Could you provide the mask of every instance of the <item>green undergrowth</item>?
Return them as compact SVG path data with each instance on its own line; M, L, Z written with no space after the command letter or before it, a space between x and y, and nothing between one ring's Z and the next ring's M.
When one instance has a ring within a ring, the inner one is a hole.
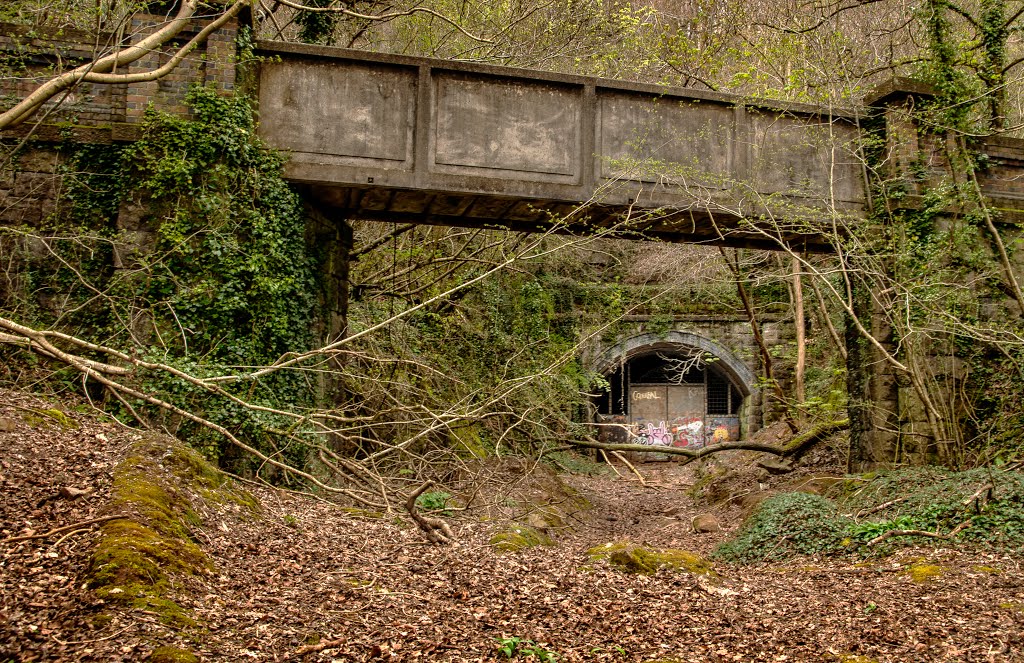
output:
M624 572L648 575L656 573L662 569L685 572L703 576L718 577L711 562L697 554L678 549L654 549L634 544L628 541L606 543L590 549L588 555L592 561L606 560L613 567Z
M212 573L214 566L198 544L193 532L203 525L202 513L216 506L227 506L237 512L255 514L259 509L258 502L192 450L170 437L150 434L134 443L114 471L112 506L115 512L128 514L129 518L110 521L102 527L102 535L93 554L87 577L88 586L105 601L155 613L163 623L177 627L194 626L196 621L173 598L175 579Z
M743 563L782 561L795 555L836 554L880 555L908 545L967 545L1015 550L1024 549L1024 475L1018 472L1000 472L982 468L959 472L933 467L918 467L848 479L833 486L826 497L805 493L781 493L762 502L746 521L736 536L720 545L713 553L714 558ZM959 532L951 539L904 535L886 535L893 530L915 530L947 535L958 528Z

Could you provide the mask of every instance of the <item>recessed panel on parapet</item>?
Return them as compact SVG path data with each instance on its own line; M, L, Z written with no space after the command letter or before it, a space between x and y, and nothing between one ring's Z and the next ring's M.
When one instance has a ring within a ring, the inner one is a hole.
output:
M346 165L412 169L413 137L417 77L415 69L388 66L377 63L337 62L326 64L304 61L279 62L261 65L260 111L261 133L268 137L273 147L293 152L293 161L335 165Z
M434 72L435 98L434 134L432 138L433 170L442 173L568 183L575 183L580 173L580 121L582 109L582 87L569 86L513 79L471 77L455 73Z
M718 103L619 91L598 90L599 177L685 188L700 187L717 189L724 188L733 174L734 111L732 106Z
M858 166L853 155L856 144L857 135L855 127L847 122L830 122L827 117L802 117L767 111L749 110L751 153L751 186L746 189L764 196L782 194L788 197L805 199L808 205L815 207L827 207L833 202L860 201L863 197Z

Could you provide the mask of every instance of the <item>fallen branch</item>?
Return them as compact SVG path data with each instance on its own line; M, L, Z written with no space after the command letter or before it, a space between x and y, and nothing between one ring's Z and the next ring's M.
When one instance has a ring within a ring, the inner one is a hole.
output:
M597 449L603 452L624 452L655 453L682 456L686 459L683 463L688 463L706 456L725 451L740 450L768 453L785 458L798 458L814 445L832 433L849 427L849 418L835 421L824 422L805 432L795 436L782 447L747 441L741 441L709 445L696 450L665 445L603 443L590 440L573 440L571 444L580 447Z
M782 447L783 457L798 459L812 447L826 437L837 431L849 428L850 423L849 418L837 420L822 422L805 432L795 435Z
M626 465L638 478L642 486L647 486L647 483L643 475L628 461L624 455L619 452L614 452L613 450L612 454Z
M953 538L962 531L972 524L972 519L968 519L946 534L942 534L920 530L890 530L869 541L866 545L870 547L896 536L918 536L936 539L949 540Z
M63 641L54 636L50 635L53 640L62 646L85 644L89 644L106 641L114 638L131 629L133 625L129 625L109 635L99 638L89 640L69 641Z
M117 515L107 516L88 520L57 528L41 534L22 535L0 540L0 544L18 542L37 539L45 539L62 533L95 525L113 520L130 518L124 514Z
M45 357L59 361L60 359L40 344L27 337L0 332L0 343L27 348ZM115 366L79 357L79 361L93 369L99 372L114 375L126 375L131 373L130 369L123 367Z
M609 452L626 452L655 453L682 456L690 462L709 455L728 450L743 450L764 452L780 456L785 455L785 450L766 444L750 442L742 442L726 443L709 446L696 450L686 448L663 445L603 443L588 440L577 440L572 443L577 446L596 449Z
M80 357L65 352L49 342L45 334L0 316L0 327L27 337L58 359L117 393L139 399L189 420L219 434L240 449L256 457L264 463L307 480L312 484L325 491L346 496L372 508L387 508L365 498L350 490L327 485L311 474L288 464L270 457L243 441L222 426L162 399L114 380L94 369ZM197 385L203 385L203 381L170 366L143 362L118 351L108 350L112 354L139 366L158 369ZM228 397L232 400L252 409L279 413L280 411L249 404L223 391L220 387L204 385L210 391Z
M890 507L908 500L908 497L902 497L885 502L874 507L860 510L854 517L858 519L884 510Z
M426 489L433 485L433 481L427 480L418 489L409 495L406 501L406 509L420 528L431 542L437 544L444 544L449 543L455 538L448 524L440 518L431 518L419 514L416 508L416 500Z
M980 488L971 496L964 500L963 506L968 507L973 501L976 513L980 514L982 509L992 497L992 493L994 490L994 485L990 482L984 485Z

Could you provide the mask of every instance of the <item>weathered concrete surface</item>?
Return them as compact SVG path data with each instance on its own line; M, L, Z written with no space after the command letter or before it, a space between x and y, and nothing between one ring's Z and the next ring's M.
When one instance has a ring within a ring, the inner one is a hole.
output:
M292 153L286 176L307 185L323 203L361 217L461 225L501 224L520 229L547 228L568 214L568 231L581 232L618 225L628 210L631 222L617 234L642 231L644 236L677 241L711 241L778 248L777 238L813 248L824 248L819 233L835 213L856 218L863 214L864 192L856 151L858 132L852 115L793 105L763 106L740 97L582 77L293 44L261 43L260 55L271 56L260 67L259 98L262 136L273 146Z

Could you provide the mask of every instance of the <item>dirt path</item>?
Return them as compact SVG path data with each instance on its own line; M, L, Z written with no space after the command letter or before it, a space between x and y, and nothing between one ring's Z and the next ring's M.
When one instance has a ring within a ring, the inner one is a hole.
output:
M214 562L215 572L186 579L176 589L180 604L190 609L198 625L170 629L153 615L102 604L81 583L96 535L91 529L56 543L54 539L1 544L0 559L0 660L143 660L159 645L177 645L209 661L415 661L504 660L499 648L518 638L540 644L533 660L544 660L547 650L568 661L1024 661L1024 571L1021 560L1003 555L920 549L868 564L805 559L785 565L743 567L715 564L716 578L666 570L650 576L626 574L587 554L594 546L622 540L707 554L727 533L695 534L689 524L697 509L684 490L693 480L688 471L669 464L644 466L649 488L630 478L573 476L570 480L594 507L565 519L575 529L552 530L557 544L501 553L488 543L508 523L504 513L467 511L452 519L458 543L445 547L430 546L408 519L395 514L376 519L288 493L252 488L264 506L259 518L228 508L209 513L194 536ZM79 522L102 512L111 468L134 434L78 416L81 426L70 430L55 422L25 420L25 413L41 404L0 392L0 415L15 425L0 435L3 537ZM38 502L67 484L93 491L85 497Z

